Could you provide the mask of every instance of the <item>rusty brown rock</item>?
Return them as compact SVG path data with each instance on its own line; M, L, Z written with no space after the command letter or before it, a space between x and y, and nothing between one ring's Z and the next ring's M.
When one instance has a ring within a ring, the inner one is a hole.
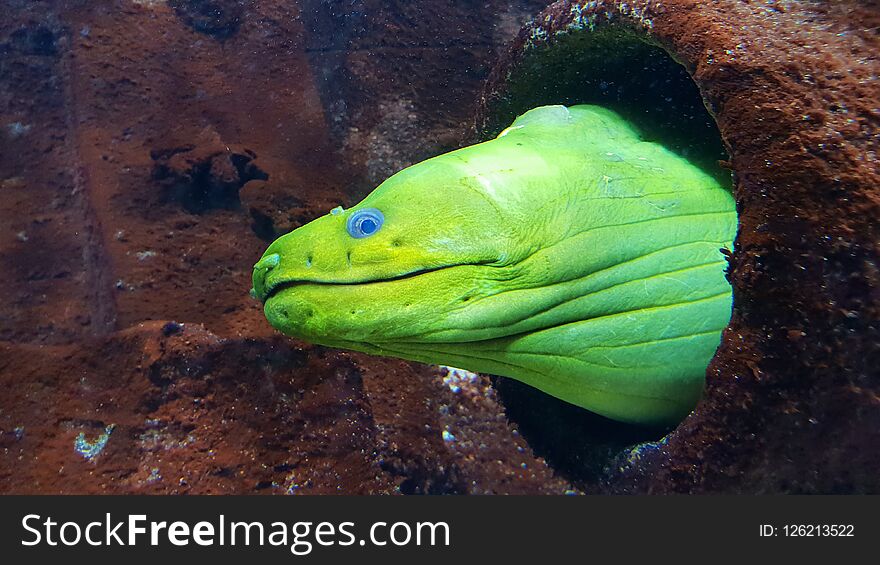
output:
M880 369L880 274L878 268L880 234L880 164L877 159L880 127L880 96L877 28L880 12L875 2L810 3L729 1L708 3L687 0L644 2L557 2L524 29L485 89L477 129L490 134L505 117L536 104L536 90L560 92L592 101L599 96L586 75L547 74L540 69L563 64L558 53L599 51L633 73L645 72L643 52L627 60L632 39L657 48L682 65L718 126L733 174L741 227L730 262L730 279L734 288L734 315L710 369L708 393L696 412L661 443L636 450L603 482L610 492L880 492ZM608 49L618 39L602 40L611 33L628 37L617 52ZM685 113L679 108L671 112L682 122Z
M137 1L40 3L12 0L0 27L0 279L6 298L0 308L0 453L0 492L81 493L561 493L571 487L533 453L508 420L485 376L465 392L453 393L435 368L311 347L275 335L248 294L252 266L275 233L294 228L337 205L350 205L369 184L368 171L419 157L410 145L419 136L428 141L418 152L459 141L447 132L464 131L491 55L542 2L479 4L479 22L490 22L501 4L511 10L500 32L488 25L476 45L462 44L448 23L464 18L474 6L446 6L416 28L410 17L397 18L400 34L382 27L398 10L422 12L435 3L372 4L365 15L353 4L277 0L198 2ZM330 35L312 19L331 7L340 19L357 22L325 44ZM406 97L397 108L416 108L382 121L377 100ZM345 159L346 152L371 157ZM434 88L447 80L456 88Z
M199 325L153 321L85 344L46 346L0 344L0 385L6 392L0 419L0 492L37 493L293 493L334 494L509 492L514 493L560 493L568 487L534 456L504 418L485 381L462 394L454 394L436 377L401 361L372 359L309 346L292 345L285 337L222 339ZM442 438L444 429L459 435L454 446Z

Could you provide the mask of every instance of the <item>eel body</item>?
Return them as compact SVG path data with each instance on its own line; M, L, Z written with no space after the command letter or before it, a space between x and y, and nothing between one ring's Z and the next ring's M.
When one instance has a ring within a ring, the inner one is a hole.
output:
M706 370L731 314L731 289L724 275L726 261L721 248L730 248L738 224L733 197L714 178L659 144L642 140L637 130L614 112L595 106L544 106L525 113L495 139L432 158L394 174L352 209L338 208L274 241L254 268L253 285L269 323L283 333L319 344L511 377L561 399L613 419L655 425L673 424L693 409L703 390Z

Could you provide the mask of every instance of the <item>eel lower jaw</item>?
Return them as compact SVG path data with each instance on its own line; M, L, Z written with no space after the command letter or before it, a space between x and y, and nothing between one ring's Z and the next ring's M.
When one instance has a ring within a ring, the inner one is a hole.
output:
M355 281L329 281L302 279L293 279L276 281L267 288L261 301L265 304L271 298L283 290L303 285L334 286L347 286L364 285L398 281L413 278L431 273L463 266L484 266L493 264L497 264L497 260L488 260L466 263L459 263L435 267L419 269L398 275L379 279L370 279Z

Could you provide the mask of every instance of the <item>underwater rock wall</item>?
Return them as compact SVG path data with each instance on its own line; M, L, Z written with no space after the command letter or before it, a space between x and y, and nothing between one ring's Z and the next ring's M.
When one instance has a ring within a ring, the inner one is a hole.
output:
M485 377L460 382L439 369L313 347L276 336L248 292L252 268L270 239L338 206L355 203L378 176L462 139L496 51L544 4L533 0L459 3L437 9L429 2L293 2L277 0L137 0L36 2L12 0L0 25L0 281L6 297L0 310L0 493L340 493L563 492L571 486L538 460L507 420ZM502 28L491 25L498 12L505 14Z
M583 58L611 56L631 48L633 39L660 48L687 70L715 121L729 156L724 166L732 171L741 227L730 260L729 276L734 288L734 316L709 371L707 395L694 414L660 443L632 451L603 482L610 492L771 492L880 492L880 368L880 274L878 268L880 233L880 164L877 157L880 128L879 38L880 10L874 2L712 2L647 0L630 2L557 2L526 27L487 83L477 129L491 134L508 116L530 106L548 90L570 93L579 88L582 95L595 100L588 66L573 78L545 72ZM658 101L680 95L663 76L655 76ZM634 75L652 72L638 56L617 62ZM672 108L663 114L677 116L686 129L686 113Z
M424 0L356 0L344 4L312 0L305 0L301 3L303 21L310 30L306 40L306 51L314 69L315 83L322 100L339 161L361 171L360 178L350 188L359 200L390 175L404 167L462 145L462 125L471 120L479 99L475 93L497 59L501 47L514 38L522 25L551 2L547 0L503 0L443 2Z

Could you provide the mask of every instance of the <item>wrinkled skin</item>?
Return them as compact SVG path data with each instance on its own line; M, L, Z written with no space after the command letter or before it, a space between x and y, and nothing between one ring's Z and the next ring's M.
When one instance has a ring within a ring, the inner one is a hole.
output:
M274 241L255 267L253 279L255 295L264 302L267 321L285 334L320 344L512 377L566 401L617 420L655 425L675 424L693 408L702 393L706 369L731 314L731 289L723 274L726 263L720 248L730 248L737 227L733 198L717 181L658 144L641 141L637 132L617 114L595 106L547 106L528 111L496 139L429 159L391 176L353 209L334 211ZM384 213L384 225L370 237L354 238L345 230L349 215L372 207Z

